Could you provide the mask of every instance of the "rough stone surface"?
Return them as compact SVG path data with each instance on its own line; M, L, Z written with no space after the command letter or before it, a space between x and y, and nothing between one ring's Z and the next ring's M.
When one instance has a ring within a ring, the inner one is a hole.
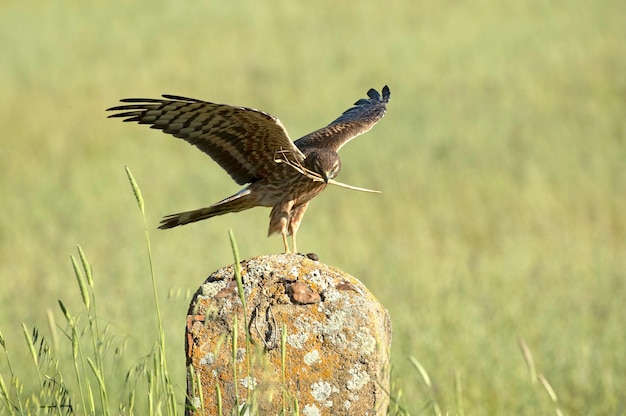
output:
M247 310L244 317L243 305L239 297L232 266L225 267L212 274L199 289L192 300L187 318L186 349L188 372L188 414L217 414L217 385L221 394L222 414L230 415L237 406L250 405L249 414L273 415L294 413L296 400L301 415L386 415L389 386L389 355L391 339L391 324L387 312L361 282L340 270L301 255L281 254L253 258L240 262ZM245 322L249 330L251 342L247 345L245 334ZM236 345L233 350L234 321L237 322ZM283 325L286 329L284 355L282 351ZM282 356L285 361L283 374Z

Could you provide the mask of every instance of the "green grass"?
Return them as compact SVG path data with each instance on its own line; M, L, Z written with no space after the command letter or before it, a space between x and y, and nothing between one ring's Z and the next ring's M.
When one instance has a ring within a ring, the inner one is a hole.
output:
M340 181L383 191L381 196L329 189L313 202L298 236L301 250L317 252L323 262L342 268L365 282L390 312L394 329L393 345L394 381L402 407L415 414L447 414L547 414L619 414L626 404L626 336L624 331L626 290L626 61L624 3L617 0L553 2L534 0L513 4L473 0L469 2L318 2L306 5L293 2L192 2L183 7L174 2L55 1L6 3L0 14L0 66L2 142L0 196L4 214L0 218L0 326L16 372L34 371L21 326L47 328L49 320L65 321L56 304L61 298L69 312L84 307L67 257L79 242L89 257L98 286L98 318L125 348L106 376L124 378L124 371L151 353L158 335L143 237L123 166L130 166L144 194L148 227L155 228L160 216L213 203L239 189L208 158L190 146L143 127L105 119L104 110L123 97L170 93L259 108L279 116L294 139L332 120L371 87L391 86L392 98L387 116L374 130L343 148ZM225 230L233 228L242 258L282 250L280 238L265 239L268 210L259 209L151 235L156 287L160 300L168 369L178 398L184 390L183 328L190 295L212 271L232 261ZM530 376L518 339L531 351L537 375L541 374L558 398L557 408L543 382ZM414 357L429 377L429 387L408 358ZM119 393L110 391L107 399L115 401Z
M58 302L66 325L55 322L54 315L49 313L49 337L44 336L36 325L30 332L25 323L21 325L29 354L27 359L33 366L34 377L30 378L28 372L16 370L10 351L1 332L0 343L4 367L0 373L0 406L3 414L92 414L110 415L117 410L120 414L158 414L177 415L179 411L175 389L168 370L165 350L164 331L153 265L150 240L146 222L144 202L139 188L130 170L125 169L144 222L145 238L154 298L154 311L157 339L147 355L139 360L121 377L110 368L123 369L120 365L126 355L125 341L119 342L116 338L120 334L112 334L108 326L103 327L96 305L96 291L92 267L82 247L78 246L79 261L72 255L71 262L84 309L78 314L71 313L62 300ZM111 391L118 396L114 400L110 396Z

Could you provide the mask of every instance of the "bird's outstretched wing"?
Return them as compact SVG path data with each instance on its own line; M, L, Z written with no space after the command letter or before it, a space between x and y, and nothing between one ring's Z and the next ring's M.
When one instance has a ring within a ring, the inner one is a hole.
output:
M149 124L151 128L158 129L188 142L207 154L215 161L240 185L265 177L276 168L277 152L282 157L289 157L301 162L305 157L291 140L285 128L277 118L269 114L253 109L212 103L190 98L171 95L163 95L164 99L152 99L130 98L120 100L127 104L110 108L106 111L116 111L109 118L123 118L125 122L136 122L140 124Z
M374 89L370 89L367 93L368 99L363 98L357 101L354 106L345 111L341 116L326 126L311 133L295 141L295 144L300 150L313 147L320 147L329 148L337 151L350 140L370 130L384 115L386 111L386 105L390 99L390 91L387 85L382 88L382 95Z

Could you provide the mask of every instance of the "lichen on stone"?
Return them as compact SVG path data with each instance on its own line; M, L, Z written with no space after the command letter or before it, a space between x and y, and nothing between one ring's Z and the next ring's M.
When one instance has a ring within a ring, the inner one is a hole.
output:
M304 355L304 360L305 364L309 365L309 366L318 361L319 361L320 357L319 350L315 349Z
M257 384L257 382L255 378L251 376L248 376L240 380L240 382L243 386L249 390L254 390Z
M349 342L350 348L359 351L362 355L366 356L371 354L375 352L376 346L376 340L370 333L369 327L362 328L362 332L358 332L354 334L354 339Z
M199 362L201 365L205 365L209 366L213 364L215 360L215 355L211 352L209 352L201 358Z
M370 380L369 374L366 371L362 370L362 366L360 364L356 364L353 368L349 369L349 373L351 376L346 385L347 389L352 391L359 390L369 382Z
M333 401L327 400L333 392L333 386L329 382L321 381L320 382L316 382L311 385L311 394L315 400L321 404L326 407L332 407Z
M218 280L207 282L201 286L201 292L203 297L210 298L214 296L221 290L225 288L229 284L229 280L226 279L222 280Z
M244 348L239 348L237 349L236 358L237 362L241 362L245 359L246 353L246 349Z
M304 346L309 337L307 333L305 332L299 332L301 333L293 334L289 334L287 337L287 343L291 346L297 349L301 349L305 347Z
M305 405L302 411L303 415L306 416L321 416L321 414L320 410L317 406L310 404L306 404L308 405Z

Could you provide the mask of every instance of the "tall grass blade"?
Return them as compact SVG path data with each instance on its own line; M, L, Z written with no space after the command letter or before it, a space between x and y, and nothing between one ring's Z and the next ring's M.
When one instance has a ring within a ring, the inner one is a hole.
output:
M429 392L431 404L436 415L438 416L442 414L440 407L436 399L436 397L431 380L428 374L424 368L418 360L413 357L410 357L409 360L417 370L428 389L428 394Z
M381 384L379 384L388 396L390 400L389 405L387 409L387 415L399 416L408 416L408 412L402 407L401 403L403 399L403 394L402 389L398 387L397 378L395 375L395 368L392 367L391 371L390 380L390 386L389 391L386 391L386 387Z
M140 189L131 172L129 168L126 166L125 168L127 175L129 181L131 185L131 187L135 196L136 201L140 210L143 214L145 214L144 207L144 202Z
M518 340L518 344L520 348L527 366L528 371L531 384L536 384L537 380L537 373L532 354L530 350L525 342L523 338L519 337Z
M287 330L286 323L283 323L282 327L281 338L281 367L282 389L282 412L285 416L286 414L287 389L286 382L286 360Z
M242 303L243 315L243 325L245 336L246 368L246 376L251 379L252 364L251 341L251 337L247 313L247 304L243 284L239 254L234 234L230 228L229 231L229 239L230 241L234 259L234 272L237 285L238 295ZM250 403L251 388L246 388L246 403Z
M11 414L15 414L14 410L14 406L11 402L11 399L7 388L3 377L1 371L0 373L0 391L4 405L5 408L11 411Z
M85 411L95 412L95 407L89 384L84 368L84 362L78 358L83 356L80 351L79 337L76 328L76 320L70 313L62 301L60 299L58 303L61 310L70 327L71 333L68 335L71 341L74 375L76 379L80 396L82 408ZM89 400L85 398L86 393ZM81 375L81 366L83 370Z
M542 373L537 374L537 378L540 383L544 388L548 394L555 408L555 412L556 416L564 416L560 408L558 397L555 392L551 385Z
M222 407L222 397L221 390L218 384L216 384L216 394L217 408L217 412L218 416L222 416L223 412Z
M73 319L69 313L63 302L60 300L58 300L58 303L63 315L66 319L68 323L71 327L71 321L72 323Z
M238 379L237 364L237 355L238 333L238 324L237 315L234 315L233 320L232 350L233 375L233 379L235 402L235 407L239 409Z
M204 394L202 387L202 381L200 377L197 377L197 375L195 372L195 369L191 368L195 375L196 374L197 386L198 396L200 404L200 410L202 415L207 414L207 412L204 405L204 398L203 394ZM220 398L219 396L220 405L221 407L221 397ZM216 386L219 391L219 387L216 383ZM221 392L220 391L220 396L221 396Z
M91 358L92 357L87 357L87 362L92 371L95 376L98 383L98 391L100 394L101 403L102 407L102 411L104 415L110 415L109 409L108 402L106 385L104 380L103 375L100 369L97 365Z
M193 365L189 365L187 369L189 376L190 381L189 382L192 388L191 393L187 398L187 411L190 411L192 414L198 411L203 415L207 413L204 406L204 399L203 394L202 381ZM216 382L216 394L222 394L219 390L219 386ZM216 397L216 401L221 401L221 397Z
M166 394L168 412L173 415L177 414L175 395L170 379L166 361L165 346L165 337L162 320L158 295L154 265L148 228L143 197L140 189L129 168L125 167L128 178L139 208L141 212L144 225L145 238L148 256L155 308L157 319L158 343L158 358L159 372L157 375L164 393Z
M428 389L432 389L432 383L428 374L422 365L413 357L409 357L409 360L418 371L422 379L428 388Z
M72 265L79 287L83 303L88 309L90 305L89 298L88 290L87 292L85 279L82 273L74 256L72 254L70 257Z
M92 269L90 263L89 263L81 246L79 244L77 247L85 275L89 286L93 287L93 282Z
M0 388L5 406L12 414L18 413L22 414L26 413L23 407L23 402L20 390L16 389L13 390L16 397L15 404L12 402L10 393L6 386L3 378L0 371ZM0 330L0 346L1 346L5 356L7 365L10 375L12 381L17 380L6 346L5 338Z
M31 356L33 360L34 365L36 368L38 376L40 376L38 369L39 365L38 356L36 353L33 338L24 323L21 324L24 336Z
M134 389L130 391L128 401L128 412L125 414L134 414L135 405L136 399L136 390Z
M234 235L231 228L229 230L229 237L233 254L234 260L234 271L236 283L237 283L238 295L242 303L244 312L244 321L246 317L246 300L244 291L241 273L241 268L238 250Z
M88 357L88 364L97 369L97 373L101 375L104 373L103 344L106 333L100 331L95 302L95 295L93 294L94 284L90 265L84 252L79 244L78 248L79 256L81 260L82 270L80 268L76 259L73 255L70 256L72 264L77 280L83 302L87 310L89 325L89 333L91 340L93 361ZM109 414L109 409L106 388L102 375L98 382L98 391L102 410L105 414ZM92 289L92 294L93 302L90 302L90 294L87 285Z

